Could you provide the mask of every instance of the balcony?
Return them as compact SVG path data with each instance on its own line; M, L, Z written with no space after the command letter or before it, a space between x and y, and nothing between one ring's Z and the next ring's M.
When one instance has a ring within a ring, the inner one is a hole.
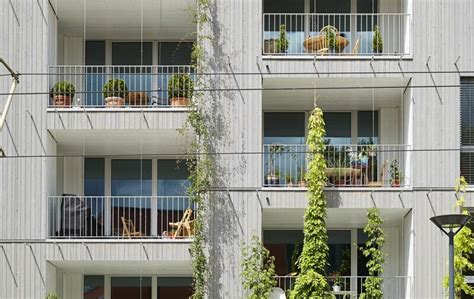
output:
M410 55L410 38L411 34L410 23L410 14L404 13L263 13L263 56L295 56L308 55L322 57L342 57L346 56L355 57L389 57L387 56L398 57ZM288 42L287 48L279 43L281 29L285 29ZM381 38L382 44L376 43L374 48L374 35Z
M388 187L392 188L407 187L409 183L406 177L407 163L406 155L409 145L385 144L331 144L326 146L324 153L327 166L325 172L328 179L327 187L331 188L338 187L356 187L379 188ZM300 144L273 144L264 144L263 187L295 187L302 188L307 186L304 177L307 167L308 149L306 145Z
M361 293L364 292L364 288L363 283L367 280L368 276L329 276L331 277L326 277L332 290L331 294L345 298L360 298ZM382 286L383 294L383 298L391 299L390 298L396 299L409 297L411 293L411 278L406 276L388 276L383 278ZM275 276L276 286L281 289L287 294L294 288L297 276ZM339 287L335 287L336 284Z
M64 195L66 196L51 196L47 198L48 223L47 238L54 239L130 239L134 238L147 239L176 240L187 240L192 239L196 207L190 201L188 197L178 196L85 196Z
M102 65L96 66L87 65L67 66L50 66L48 76L50 95L48 107L62 110L88 108L100 108L99 110L106 108L114 109L121 108L128 110L148 108L186 108L190 102L195 79L194 69L188 65L159 65L137 66ZM116 86L106 84L112 79L123 80L125 93L121 90L115 92ZM75 92L71 92L67 87L55 84L59 82L69 82L73 87Z

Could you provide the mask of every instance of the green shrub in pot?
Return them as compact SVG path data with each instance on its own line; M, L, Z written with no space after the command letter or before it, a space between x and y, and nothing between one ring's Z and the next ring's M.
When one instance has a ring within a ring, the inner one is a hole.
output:
M189 101L192 97L194 89L194 83L189 74L182 73L180 74L176 74L172 75L168 83L168 97L170 101L172 106L189 106Z
M65 81L58 81L53 87L50 92L56 106L70 106L73 98L75 94L75 87L71 82Z
M124 105L125 101L124 99L128 97L128 88L124 80L120 79L111 79L104 85L102 91L106 102L106 106L111 107L120 107Z

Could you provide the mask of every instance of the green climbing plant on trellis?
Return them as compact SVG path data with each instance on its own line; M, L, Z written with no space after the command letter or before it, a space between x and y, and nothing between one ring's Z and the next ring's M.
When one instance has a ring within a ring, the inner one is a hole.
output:
M263 245L260 239L254 235L249 245L245 245L242 249L242 272L241 274L244 288L249 292L247 298L252 299L269 298L273 287L276 283L274 275L276 275L274 261L274 257L270 255L270 253Z
M361 299L383 299L383 292L382 288L383 278L379 276L383 273L384 269L383 267L385 262L385 254L382 250L385 242L385 234L381 227L383 220L380 216L380 212L378 208L374 207L368 210L367 214L368 222L364 229L364 233L367 233L368 239L361 249L363 254L368 260L366 265L369 275L365 280L363 284L363 291L360 296Z
M474 264L471 259L471 258L474 253L474 234L470 227L467 225L456 234L454 241L454 261L455 277L454 275L455 292L456 298L461 298L462 294L469 296L474 296L474 288L468 284L463 273L466 271L474 271ZM465 201L464 194L468 185L464 177L461 177L456 180L455 189L456 198L455 209L459 208L463 214L469 214L469 211L465 207ZM447 289L449 286L449 276L444 277L444 285Z
M327 205L324 190L326 184L327 178L325 174L326 162L323 155L325 148L324 140L325 134L325 126L323 118L323 112L319 107L315 107L309 118L308 129L309 129L307 143L309 152L308 163L308 167L305 177L308 187L309 202L304 217L304 240L302 252L298 262L300 273L296 280L294 290L290 293L291 298L330 298L329 286L326 278L325 278L329 248L327 244L328 238L326 222L327 212Z

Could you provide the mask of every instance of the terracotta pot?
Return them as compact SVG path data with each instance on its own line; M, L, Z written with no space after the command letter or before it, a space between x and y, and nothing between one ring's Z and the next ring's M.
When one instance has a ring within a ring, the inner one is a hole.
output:
M144 92L129 92L125 102L126 105L135 106L147 106L148 104L148 95Z
M396 180L392 182L391 185L393 187L400 187L400 181L398 180Z
M189 106L189 99L185 97L175 97L170 99L171 106L176 107L180 107Z
M69 107L71 106L72 98L71 96L63 95L56 95L55 94L54 99L55 106L62 107Z
M267 39L265 40L264 41L264 54L268 54L279 53L277 46L276 39Z
M106 107L112 107L114 108L123 107L125 103L124 99L119 97L108 97L105 99L106 105Z

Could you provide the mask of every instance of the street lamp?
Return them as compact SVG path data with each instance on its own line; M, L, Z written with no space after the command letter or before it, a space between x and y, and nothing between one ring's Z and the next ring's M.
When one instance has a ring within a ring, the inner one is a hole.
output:
M470 215L460 214L449 214L445 215L441 215L432 217L429 219L446 234L449 238L449 299L454 299L454 242L454 237L467 223L471 217Z

